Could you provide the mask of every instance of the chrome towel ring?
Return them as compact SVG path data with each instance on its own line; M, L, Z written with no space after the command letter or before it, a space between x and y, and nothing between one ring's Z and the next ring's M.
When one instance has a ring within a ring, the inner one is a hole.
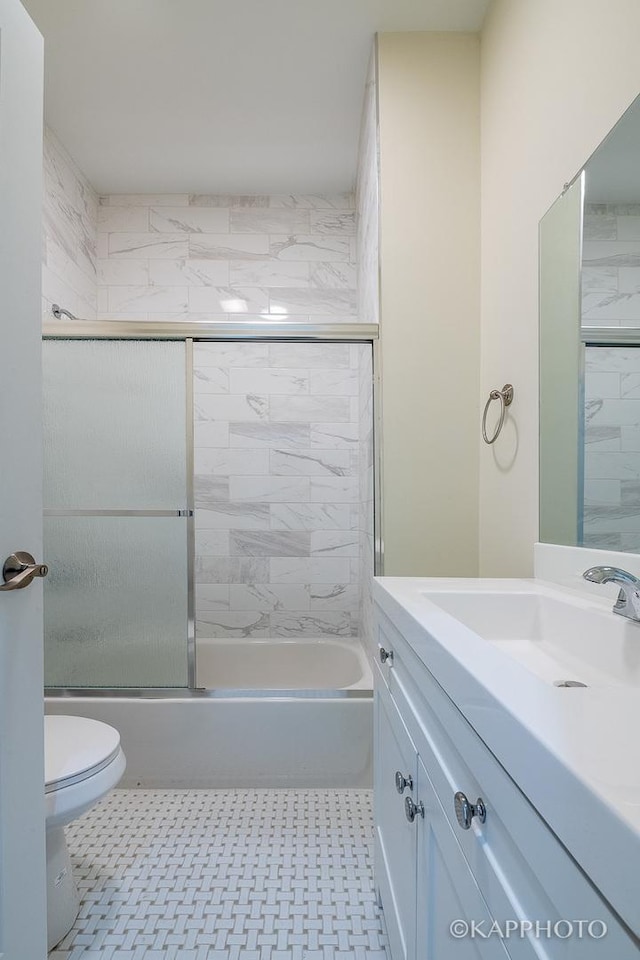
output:
M490 445L496 441L502 429L505 420L506 408L511 405L514 395L514 387L510 384L505 384L501 390L494 389L490 391L489 397L485 405L482 420L482 435L484 442ZM486 430L486 426L487 414L492 401L499 400L501 405L500 416L492 438L488 438Z

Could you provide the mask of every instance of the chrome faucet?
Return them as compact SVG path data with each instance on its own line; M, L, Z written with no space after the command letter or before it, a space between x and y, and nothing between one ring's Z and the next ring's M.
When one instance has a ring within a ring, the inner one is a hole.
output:
M603 584L611 582L617 584L620 588L619 594L613 608L614 613L635 621L640 621L640 580L627 571L612 566L595 566L586 570L583 574L584 579L594 583Z

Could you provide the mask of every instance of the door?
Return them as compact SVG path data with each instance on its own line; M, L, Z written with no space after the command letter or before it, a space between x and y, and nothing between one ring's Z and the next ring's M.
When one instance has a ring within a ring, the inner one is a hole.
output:
M18 0L0 0L0 570L5 558L16 551L28 551L40 562L42 545L40 345L41 331L41 215L43 52L41 36ZM46 956L46 928L43 743L42 581L37 579L24 589L0 592L0 956L4 960L40 960Z
M192 376L184 341L102 340L46 340L43 345L44 428L44 547L51 570L45 584L45 681L47 687L100 688L188 686L189 582L188 536L192 521L191 472L187 467L187 422L193 419L187 400L187 380Z

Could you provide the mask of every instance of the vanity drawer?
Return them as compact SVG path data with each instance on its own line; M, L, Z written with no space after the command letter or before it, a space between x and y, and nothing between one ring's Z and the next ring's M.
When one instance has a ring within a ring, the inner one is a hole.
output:
M493 917L500 922L523 919L555 922L561 920L591 920L605 922L608 932L605 938L540 939L536 943L539 957L584 959L610 957L622 960L640 957L637 941L631 937L568 852L406 642L385 617L379 617L380 643L394 650L393 666L387 673L387 685L415 745L441 805ZM486 822L474 815L469 828L463 830L457 819L453 796L461 791L474 806L480 797L486 809ZM531 957L531 941L511 940L507 948L513 958Z

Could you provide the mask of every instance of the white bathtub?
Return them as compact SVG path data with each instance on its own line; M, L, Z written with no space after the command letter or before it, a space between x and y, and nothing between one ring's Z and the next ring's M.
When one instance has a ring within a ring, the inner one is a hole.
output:
M371 670L363 649L359 643L320 639L291 640L287 639L252 640L225 639L197 640L197 685L208 689L297 690L311 689L318 690L372 689Z
M118 728L128 762L123 787L370 787L372 778L371 769L373 709L372 674L365 653L358 643L323 640L231 640L198 641L198 684L212 689L182 694L178 691L156 691L150 696L106 696L95 690L91 695L46 697L46 713L81 715L102 720Z

